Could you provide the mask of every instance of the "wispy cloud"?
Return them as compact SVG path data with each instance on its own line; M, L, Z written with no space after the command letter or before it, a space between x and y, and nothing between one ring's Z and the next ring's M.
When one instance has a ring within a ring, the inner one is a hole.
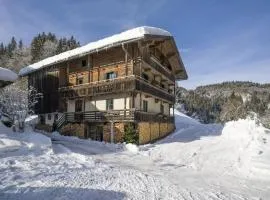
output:
M184 87L193 88L200 85L215 83L232 80L251 81L255 81L263 83L270 81L268 74L270 74L270 48L268 45L264 45L265 39L264 35L266 31L264 27L259 24L261 23L257 23L246 29L241 28L232 30L230 34L224 30L226 34L222 34L212 40L207 41L208 43L196 48L192 48L192 51L183 52L185 64L189 74L189 80L181 82L180 85L183 85Z

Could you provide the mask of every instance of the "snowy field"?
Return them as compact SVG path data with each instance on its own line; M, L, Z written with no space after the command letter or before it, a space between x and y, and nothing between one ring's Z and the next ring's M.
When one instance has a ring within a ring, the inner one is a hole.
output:
M79 139L74 137L66 137L53 133L50 137L29 131L25 133L13 133L7 128L0 124L0 199L75 199L167 199L199 200L208 199L239 199L270 200L270 130L265 129L254 121L249 119L230 122L223 126L215 124L207 125L202 124L180 113L176 113L176 131L169 136L153 144L144 145L139 147L121 144L115 145Z

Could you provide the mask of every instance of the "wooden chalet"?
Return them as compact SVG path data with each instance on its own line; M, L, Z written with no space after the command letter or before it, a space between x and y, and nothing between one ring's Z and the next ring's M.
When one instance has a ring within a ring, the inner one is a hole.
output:
M139 138L138 144L144 144L165 136L175 129L174 119L175 85L177 80L187 79L187 75L173 37L169 32L158 28L150 27L138 27L86 45L60 54L23 68L20 72L20 76L28 76L28 84L43 93L43 97L36 106L35 111L39 116L39 123L36 128L48 130L55 128L64 135L75 135L84 138L90 138L94 140L113 142L121 142L125 133L125 127L131 123L137 131Z

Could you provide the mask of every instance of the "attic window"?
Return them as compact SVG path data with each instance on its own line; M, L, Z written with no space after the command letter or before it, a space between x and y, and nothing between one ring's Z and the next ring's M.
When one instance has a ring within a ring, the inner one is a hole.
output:
M82 60L81 64L83 68L84 67L87 66L87 61L86 60Z

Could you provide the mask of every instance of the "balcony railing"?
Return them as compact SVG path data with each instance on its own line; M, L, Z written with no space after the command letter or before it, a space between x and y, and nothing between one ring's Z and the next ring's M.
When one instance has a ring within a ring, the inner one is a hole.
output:
M134 111L130 110L116 110L112 111L95 111L75 112L69 112L65 113L66 117L66 120L69 122L80 122L84 121L93 122L115 121L133 121L134 119Z
M174 102L174 96L166 91L166 90L153 85L147 82L143 79L142 78L137 76L131 75L132 76L118 77L120 78L106 80L73 86L59 88L60 96L64 98L68 98L88 96L97 96L110 94L115 93L123 93L127 92L136 91L135 90L144 92L170 102Z
M157 71L168 78L170 80L173 82L175 81L175 78L173 74L167 69L166 68L164 65L163 67L161 63L158 64L157 62L159 61L154 57L152 56L153 57L148 56L144 56L142 59L145 63L149 65Z
M70 112L64 113L66 121L67 122L72 122L70 123L79 122L107 122L114 121L112 122L123 121L140 121L155 122L174 123L174 117L172 116L168 116L158 113L150 113L138 111L135 111L131 109L128 109L124 110L102 111L96 111L74 112Z
M152 85L142 79L136 79L136 90L145 92L146 93L153 95L159 98L164 99L170 102L174 102L175 101L175 97L171 94L164 90L158 87Z

